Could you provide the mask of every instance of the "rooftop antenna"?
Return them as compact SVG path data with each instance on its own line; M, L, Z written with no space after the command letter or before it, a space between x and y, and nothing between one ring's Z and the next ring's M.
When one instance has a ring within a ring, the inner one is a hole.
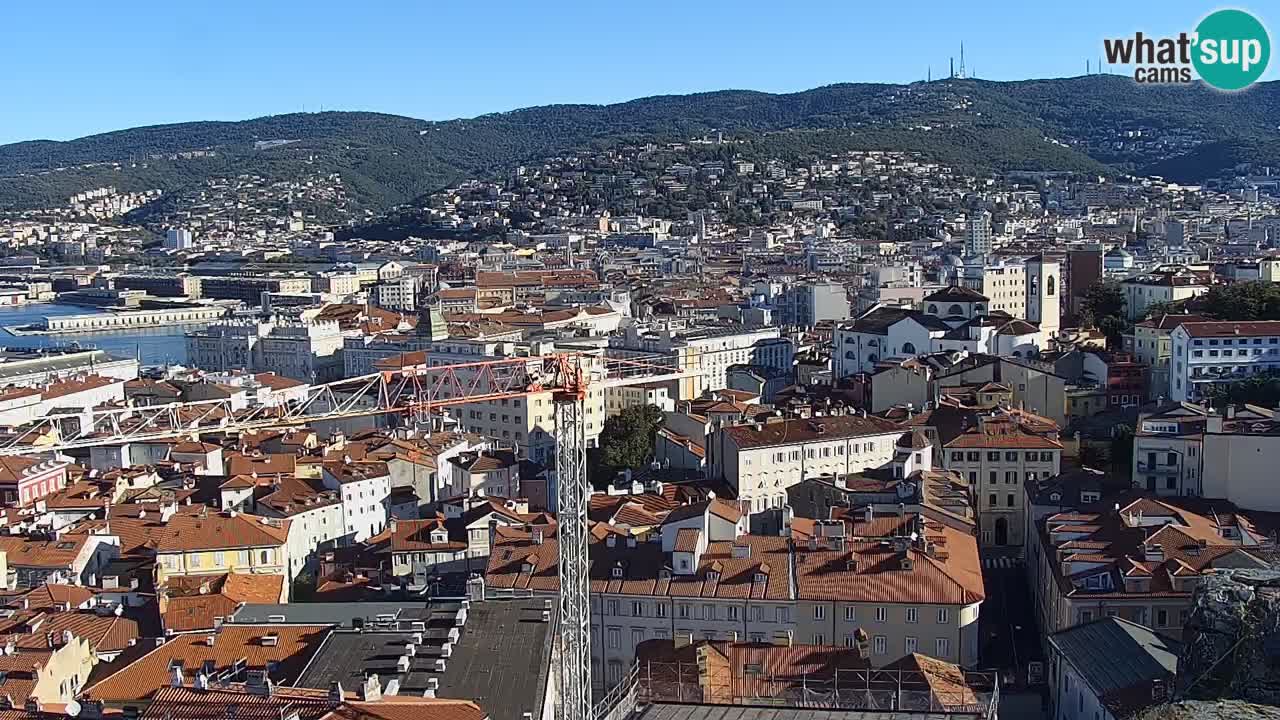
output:
M931 82L931 67L930 65L927 71L927 78L926 82Z
M1091 63L1090 59L1086 59L1086 75L1088 75L1092 74Z
M965 72L964 46L962 41L960 47L960 78L966 77Z
M950 78L954 79L956 77L955 72L954 56L950 60Z

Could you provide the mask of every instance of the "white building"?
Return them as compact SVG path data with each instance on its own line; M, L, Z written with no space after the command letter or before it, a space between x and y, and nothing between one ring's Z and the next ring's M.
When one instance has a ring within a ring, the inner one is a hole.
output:
M380 533L385 529L388 519L387 501L390 494L390 475L385 462L347 462L327 463L323 466L322 479L325 487L340 492L344 531L343 536L350 542L362 542Z
M713 432L707 440L707 462L709 477L723 479L736 490L743 507L758 511L787 504L787 488L806 479L825 476L841 476L889 465L895 458L897 441L904 435L904 428L897 423L873 416L849 414L803 419L775 419L771 422L745 424L722 428Z
M841 378L874 371L879 362L951 350L977 354L1020 357L1034 357L1045 347L1046 339L1041 330L1024 320L987 314L987 298L971 290L952 286L926 296L922 304L925 310L878 308L851 322L838 327L833 334L832 360L834 377Z
M1189 299L1208 292L1209 283L1202 275L1181 266L1158 269L1154 272L1126 279L1121 284L1126 303L1125 309L1127 320L1137 321L1146 315L1148 306L1158 303L1169 303Z
M992 216L990 212L985 210L980 210L968 218L966 222L965 245L966 256L979 257L984 257L992 252L993 247L992 228Z
M247 370L254 373L269 372L306 383L323 382L340 379L343 370L340 352L343 346L343 335L338 322L333 320L295 321L274 319L267 321L228 321L216 323L186 336L188 360L191 365L206 370L222 372L234 370Z
M167 231L163 246L167 250L186 250L194 247L193 237L190 230L181 228L172 228Z
M1197 401L1202 399L1210 386L1240 380L1256 374L1280 369L1280 321L1258 321L1254 322L1190 322L1181 324L1170 333L1172 344L1168 392L1171 399L1177 401Z
M655 362L668 362L670 366L693 372L697 376L679 381L678 400L697 398L705 390L719 390L727 387L727 370L734 365L755 365L789 370L794 356L794 345L781 337L780 328L747 325L679 330L667 324L646 332L636 325L631 325L621 334L609 338L610 354Z

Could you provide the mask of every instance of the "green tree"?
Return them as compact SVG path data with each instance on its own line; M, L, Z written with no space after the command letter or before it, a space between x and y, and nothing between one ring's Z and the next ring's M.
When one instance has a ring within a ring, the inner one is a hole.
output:
M1213 286L1198 305L1202 305L1205 313L1222 320L1241 321L1272 320L1280 319L1280 286L1272 283L1256 281Z
M662 410L656 406L648 405L627 408L605 421L599 440L599 448L593 455L590 470L594 481L598 483L606 482L619 471L629 468L633 469L642 467L652 458L656 433L663 420Z
M1081 320L1087 326L1096 327L1106 335L1109 348L1120 347L1122 336L1131 327L1125 317L1126 300L1119 284L1112 282L1103 282L1092 285L1087 291L1082 305Z
M1206 391L1206 397L1214 407L1221 409L1232 404L1248 403L1268 407L1275 407L1280 401L1280 373L1271 371L1229 383L1213 384Z
M1109 453L1108 449L1095 445L1083 445L1080 449L1078 459L1081 466L1090 468L1099 469L1103 468L1109 461Z

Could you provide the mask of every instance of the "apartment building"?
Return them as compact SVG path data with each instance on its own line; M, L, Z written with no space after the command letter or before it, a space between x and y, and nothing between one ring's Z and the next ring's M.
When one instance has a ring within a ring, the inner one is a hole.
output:
M390 473L384 461L352 461L345 458L340 462L325 462L322 468L322 479L324 487L338 492L341 498L342 520L345 531L342 536L355 543L363 542L383 531L387 525L389 514L387 502L391 492Z
M741 506L754 512L787 504L787 488L811 477L841 476L889 465L896 457L898 440L904 435L904 427L898 423L873 416L851 413L801 419L774 418L767 422L756 422L719 428L707 438L705 457L710 478L722 478L735 489Z
M323 486L321 479L299 478L286 475L274 479L268 491L251 503L253 512L264 516L289 520L287 539L287 548L289 560L289 580L295 580L305 573L314 572L317 567L317 553L345 542L352 535L344 521L344 511L339 493ZM238 476L232 478L221 486L225 499L232 487L255 482L253 478ZM224 501L223 509L229 509Z
M1120 284L1126 300L1125 310L1127 319L1132 322L1140 319L1145 316L1148 307L1157 303L1166 304L1189 299L1208 292L1210 281L1207 274L1191 270L1182 266L1171 266L1123 280Z
M979 263L965 265L960 270L958 284L982 295L989 299L988 311L1000 311L1016 318L1026 318L1028 302L1027 266L1024 259L1002 259L993 263L981 262L981 257ZM1053 288L1056 295L1057 287Z
M1232 382L1256 374L1280 369L1280 321L1258 321L1254 322L1185 322L1170 332L1173 346L1171 360L1169 398L1175 401L1198 401L1204 397L1210 385Z
M4 569L6 583L11 576L17 588L32 588L47 584L91 585L100 574L102 569L120 555L120 541L118 536L102 533L78 533L64 535L56 539L34 539L21 535L0 535L0 551L4 556L4 562L0 569Z
M612 417L631 407L642 406L655 406L666 412L674 411L675 403L670 392L670 383L648 383L639 385L609 386L605 388L605 407L606 417Z
M1227 408L1225 415L1211 415L1206 418L1203 450L1202 493L1205 497L1225 499L1241 507L1259 511L1280 512L1280 494L1276 490L1276 474L1275 459L1280 457L1280 421L1273 410L1248 405L1240 408Z
M776 298L777 323L782 326L791 326L810 328L823 321L842 321L850 318L850 305L847 291L841 283L811 281L796 283L785 288Z
M718 390L728 386L727 371L733 365L751 365L790 370L794 355L794 344L781 337L779 328L770 326L741 325L724 327L677 329L669 323L645 331L637 325L630 325L621 333L609 337L609 355L667 364L697 374L678 381L677 401L697 398L705 390Z
M1119 617L1177 638L1188 619L1191 596L1202 575L1217 568L1267 568L1263 552L1268 539L1232 506L1222 506L1219 513L1210 505L1181 498L1122 497L1118 502L1098 488L1069 498L1056 488L1048 497L1039 497L1039 485L1027 484L1031 523L1026 534L1025 554L1042 631L1049 634L1106 616ZM1190 502L1200 503L1197 511L1190 509ZM1084 501L1072 507L1071 500Z
M729 503L713 500L673 510L648 542L611 533L592 544L591 604L593 679L605 688L617 683L635 659L635 647L649 639L722 640L791 645L855 645L860 630L869 635L870 664L883 667L906 653L919 652L970 667L978 661L977 618L985 593L973 536L910 515L877 517L870 521L821 521L808 541L798 542L789 536L746 535L743 516ZM553 534L502 528L485 579L489 588L553 593L556 587L557 549Z
M258 574L272 574L290 577L288 551L289 520L248 515L234 511L214 512L202 508L194 513L175 514L160 530L156 539L156 585L161 586L170 576L211 575L232 572Z
M1203 496L1204 454L1204 436L1207 420L1211 413L1202 406L1181 402L1165 404L1149 412L1140 413L1136 424L1132 460L1132 476L1134 484L1160 496Z
M1172 330L1186 322L1201 322L1208 319L1202 316L1187 314L1163 314L1159 317L1136 323L1133 330L1132 351L1137 361L1149 369L1148 397L1168 396L1170 363L1172 355Z
M968 480L976 495L980 541L983 546L1022 545L1025 507L1023 484L1059 474L1063 445L1058 438L1059 426L1052 420L1023 411L998 408L988 413L976 415L974 424L964 429L959 435L945 443L941 454L945 468L959 473Z
M235 276L200 276L200 291L203 298L239 300L250 306L260 305L263 293L290 294L305 294L311 292L312 280L307 277L270 277L233 275Z

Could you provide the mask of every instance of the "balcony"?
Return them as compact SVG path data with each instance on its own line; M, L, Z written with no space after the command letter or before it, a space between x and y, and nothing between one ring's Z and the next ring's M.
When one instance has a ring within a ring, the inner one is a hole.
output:
M1157 474L1181 474L1181 464L1164 464L1160 463L1150 464L1144 461L1137 462L1137 470L1142 473Z

